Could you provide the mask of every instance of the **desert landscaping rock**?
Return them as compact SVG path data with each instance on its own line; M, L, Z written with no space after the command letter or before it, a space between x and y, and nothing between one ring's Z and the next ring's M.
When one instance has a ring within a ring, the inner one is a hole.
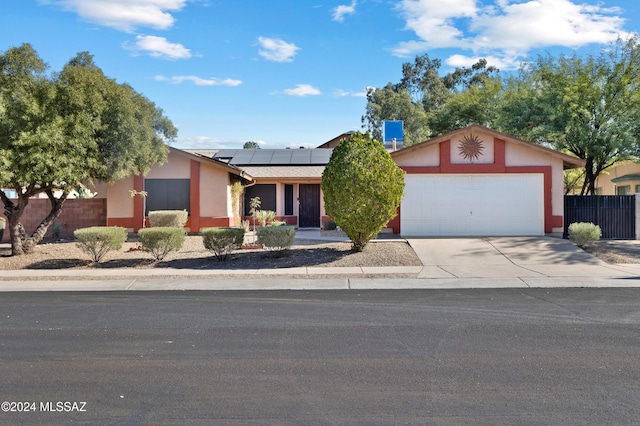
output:
M238 250L231 254L226 261L219 261L210 250L204 249L201 236L188 236L180 251L169 254L164 261L156 262L149 253L139 250L136 242L126 242L120 250L109 252L99 264L92 264L88 256L81 251L74 242L47 243L38 245L34 253L22 256L10 256L10 247L7 243L0 245L0 270L35 269L55 269L122 268L166 268L199 270L218 269L232 270L255 269L279 269L311 266L316 267L358 267L381 266L421 266L420 261L408 243L395 241L371 242L362 253L351 253L349 242L330 242L311 240L296 240L293 246L278 257L274 253L261 249Z

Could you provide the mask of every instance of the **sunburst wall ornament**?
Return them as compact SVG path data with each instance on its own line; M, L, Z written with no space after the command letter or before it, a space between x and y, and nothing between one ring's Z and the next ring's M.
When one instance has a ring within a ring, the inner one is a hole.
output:
M484 148L482 140L477 136L472 134L468 134L462 138L458 147L459 154L463 156L464 159L472 161L478 159L483 153Z

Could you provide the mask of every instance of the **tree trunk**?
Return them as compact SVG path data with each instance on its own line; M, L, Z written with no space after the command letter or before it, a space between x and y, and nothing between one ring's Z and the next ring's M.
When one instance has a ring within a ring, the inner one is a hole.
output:
M46 193L51 203L51 209L49 213L36 228L31 236L27 236L21 221L22 216L29 202L29 197L19 194L17 205L7 198L2 196L5 207L5 214L8 220L8 225L10 233L10 240L12 248L12 255L21 255L30 253L34 250L36 245L43 239L51 223L60 215L62 207L68 195L68 191L64 191L61 197L57 200L53 195L52 190L47 190Z
M595 195L595 182L596 176L593 169L593 158L587 158L585 166L585 177L581 195Z

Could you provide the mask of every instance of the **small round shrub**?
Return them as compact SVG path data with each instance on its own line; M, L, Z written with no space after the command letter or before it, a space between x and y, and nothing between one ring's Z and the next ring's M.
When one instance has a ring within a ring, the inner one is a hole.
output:
M265 248L276 253L277 256L292 246L295 238L295 230L293 226L270 226L258 228L256 232L258 240Z
M152 227L177 227L182 228L186 224L188 217L188 212L185 210L160 210L156 211L149 211L149 222Z
M579 222L569 224L568 232L570 241L580 247L585 247L600 239L602 234L601 229L599 226L592 223Z
M229 254L243 245L245 229L241 228L234 228L216 227L214 228L206 228L202 230L203 242L204 246L209 250L213 251L214 255L221 261L226 259Z
M102 259L109 251L120 249L127 238L127 234L125 228L121 227L109 227L104 226L100 227L91 227L78 229L73 232L76 239L78 248L90 256L93 262L99 263Z
M185 230L179 227L155 227L153 228L147 228L139 230L138 237L143 249L150 252L157 261L163 260L170 252L179 250L185 242Z

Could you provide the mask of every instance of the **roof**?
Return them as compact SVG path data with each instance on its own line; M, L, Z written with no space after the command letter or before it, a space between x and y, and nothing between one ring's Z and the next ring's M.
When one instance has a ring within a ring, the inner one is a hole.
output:
M348 138L354 133L356 132L352 131L348 131L318 146L316 149L322 149L333 148L337 146L343 139L347 139Z
M190 150L188 151L198 155L205 156L214 160L237 167L241 167L246 170L246 166L273 166L316 165L324 166L328 163L333 149L222 149L220 150Z
M563 161L563 169L570 169L584 167L585 161L576 157L548 148L538 144L520 139L515 137L474 123L473 125L460 129L451 132L423 142L418 143L391 153L392 157L408 153L426 146L432 145L444 142L451 139L457 134L466 133L470 131L478 131L491 134L495 137L520 145L526 146L527 148L550 155Z
M169 147L170 150L177 154L197 160L197 161L209 163L221 168L231 173L247 180L253 180L253 176L245 170L230 164L203 155L195 150L187 150Z
M640 174L627 174L610 180L615 183L627 181L633 181L640 180Z

